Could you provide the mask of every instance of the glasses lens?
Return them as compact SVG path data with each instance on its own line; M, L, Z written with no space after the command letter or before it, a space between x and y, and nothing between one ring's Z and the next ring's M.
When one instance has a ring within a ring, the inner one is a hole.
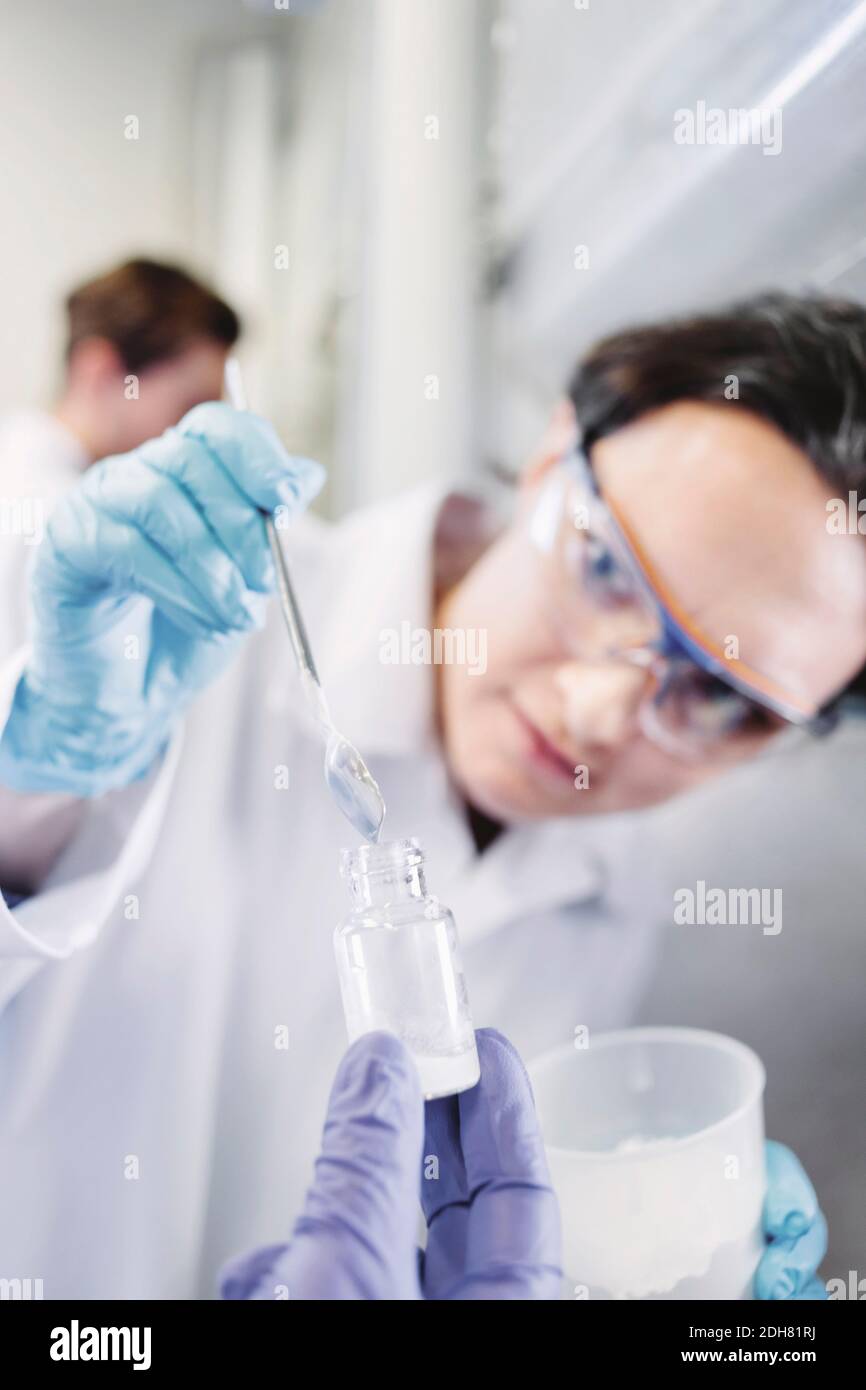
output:
M667 614L607 506L594 487L588 465L579 455L551 475L530 517L529 536L548 571L544 580L562 646L584 662L626 661L646 667L654 682L653 693L640 704L640 721L646 736L675 756L691 759L736 759L775 750L786 741L777 736L785 730L801 738L802 730L686 657L672 654L684 649L675 624Z
M785 721L711 675L685 663L680 667L674 667L648 707L646 732L670 750L688 757L741 757L786 727Z
M564 491L547 551L551 594L559 625L570 649L586 659L606 659L612 655L652 644L659 636L660 626L656 608L647 598L646 589L632 561L596 498L580 484L574 481Z

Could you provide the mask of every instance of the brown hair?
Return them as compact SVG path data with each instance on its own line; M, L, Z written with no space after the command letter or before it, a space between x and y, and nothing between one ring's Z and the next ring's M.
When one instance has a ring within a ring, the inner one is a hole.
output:
M231 347L240 335L240 320L232 308L207 287L179 267L137 257L73 289L65 300L68 328L66 351L67 361L78 342L91 337L104 338L114 345L128 371L136 372L152 364L176 357L196 339L206 338Z
M681 400L726 401L726 384L737 381L736 407L745 408L774 424L807 454L819 475L835 488L866 498L866 308L855 301L769 291L717 312L641 326L615 334L592 348L571 379L570 394L587 446L654 409ZM866 700L866 666L843 691Z

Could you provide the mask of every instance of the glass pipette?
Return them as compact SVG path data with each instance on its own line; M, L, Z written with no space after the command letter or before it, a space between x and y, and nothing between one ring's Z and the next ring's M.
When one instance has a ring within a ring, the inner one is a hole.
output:
M304 694L325 744L324 770L325 780L333 798L344 816L363 837L375 843L379 838L385 814L385 805L379 788L357 750L334 726L317 670L273 516L266 513L264 518L267 537L275 568L281 611L298 667ZM229 356L225 370L225 392L229 403L238 410L248 409L239 360Z

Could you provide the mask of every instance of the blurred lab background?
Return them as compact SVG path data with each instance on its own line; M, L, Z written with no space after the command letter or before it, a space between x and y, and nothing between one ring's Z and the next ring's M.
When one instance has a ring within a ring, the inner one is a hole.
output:
M815 286L861 298L866 286L866 2L850 0L414 0L79 0L0 0L3 211L1 226L0 406L46 404L58 382L62 296L71 284L133 253L176 259L209 276L243 314L248 330L242 353L251 401L275 420L291 448L323 458L332 473L322 509L332 516L436 473L465 474L491 466L515 469L530 450L581 349L614 327L771 288ZM718 1028L754 1045L768 1066L767 1132L795 1147L814 1178L829 1218L832 1244L824 1276L866 1275L866 865L863 853L866 735L856 725L784 766L756 765L646 819L660 873L668 883L782 887L785 927L773 938L754 928L663 928L662 957L640 1019ZM782 152L768 157L759 146L684 147L673 142L673 112L700 102L724 108L782 107Z

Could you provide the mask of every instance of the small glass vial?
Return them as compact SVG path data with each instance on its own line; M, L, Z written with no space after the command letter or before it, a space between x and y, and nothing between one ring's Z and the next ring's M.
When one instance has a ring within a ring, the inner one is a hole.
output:
M411 1053L420 1074L422 1090L427 1099L458 1093L477 1084L480 1072L454 917L426 890L422 850L414 838L380 844L364 844L359 849L342 851L340 869L353 901L353 909L335 931L334 940L343 1005L350 1042L365 1033L381 1029L399 1036Z

